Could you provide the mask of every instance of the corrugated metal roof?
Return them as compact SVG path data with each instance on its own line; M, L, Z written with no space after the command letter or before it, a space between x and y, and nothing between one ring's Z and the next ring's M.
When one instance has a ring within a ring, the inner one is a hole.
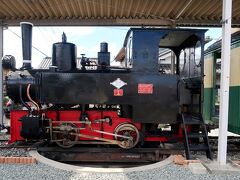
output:
M154 25L177 26L190 26L188 25L203 26L211 25L217 26L221 26L222 6L222 0L0 0L0 18L5 24L12 25L19 25L19 22L24 21L30 21L37 25L118 25ZM235 25L240 26L240 0L233 0L232 23Z

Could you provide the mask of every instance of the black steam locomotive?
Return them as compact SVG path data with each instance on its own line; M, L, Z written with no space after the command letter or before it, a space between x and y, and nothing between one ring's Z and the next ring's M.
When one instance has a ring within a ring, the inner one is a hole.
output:
M31 64L31 38L32 24L22 23L23 55L23 64L22 68L11 73L6 79L7 94L14 102L22 104L26 110L11 110L11 142L28 139L33 140L47 139L50 143L56 142L60 147L69 148L77 144L115 144L127 149L153 142L167 142L174 138L179 140L183 138L182 127L183 121L188 119L193 122L198 116L201 120L202 107L203 69L202 63L203 59L204 35L206 30L194 29L170 29L148 28L133 28L129 30L124 41L123 47L115 58L122 65L117 67L110 66L110 55L107 42L101 43L98 55L97 62L93 62L86 57L81 57L81 67L76 66L76 46L68 42L64 33L61 42L53 44L52 57L52 63L49 69L32 69ZM200 126L194 127L185 123L185 135L191 131L198 132ZM170 56L170 68L164 63Z

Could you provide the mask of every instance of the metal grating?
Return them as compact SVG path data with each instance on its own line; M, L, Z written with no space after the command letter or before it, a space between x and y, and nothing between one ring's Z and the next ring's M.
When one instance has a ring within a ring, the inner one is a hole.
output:
M0 18L4 24L13 25L19 25L19 22L24 21L28 21L32 22L36 25L117 25L140 25L148 26L152 25L167 26L221 26L222 6L222 0L145 0L0 0ZM240 26L240 0L233 0L232 23L235 26Z

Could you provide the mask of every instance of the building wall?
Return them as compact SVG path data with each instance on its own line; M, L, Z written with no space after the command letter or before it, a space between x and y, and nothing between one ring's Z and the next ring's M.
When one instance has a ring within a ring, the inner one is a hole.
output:
M228 130L233 133L240 134L240 42L234 44L232 44L231 51L230 73L229 96L229 117ZM205 56L204 63L204 99L203 116L206 123L211 123L209 124L218 123L214 120L218 120L218 118L214 117L214 113L213 113L215 105L216 95L215 97L216 89L215 91L216 77L216 72L215 74L216 68L216 57L214 56L214 52L212 52Z
M228 130L231 132L235 133L240 134L240 46L237 47L231 50L231 56L230 75L230 79L229 98L229 121Z
M213 123L212 120L212 107L213 101L212 103L213 95L213 74L214 58L213 53L209 54L210 55L205 56L204 63L204 97L203 112L203 116L206 123Z

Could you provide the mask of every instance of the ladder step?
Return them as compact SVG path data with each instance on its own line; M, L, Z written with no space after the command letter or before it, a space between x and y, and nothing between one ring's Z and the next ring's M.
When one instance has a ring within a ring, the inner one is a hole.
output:
M189 137L187 138L197 138L206 137L206 134L204 133L193 133L189 132L187 136Z
M187 159L190 159L191 155L190 156L190 151L205 151L208 158L212 159L211 148L210 150L209 142L207 134L206 126L204 122L201 114L182 114L182 122L181 122L183 126L185 141L185 151ZM193 129L195 124L196 126L197 124L197 128L199 128L199 132L187 132L187 129L188 125L192 125ZM189 140L191 139L193 143L194 141L194 137L195 139L199 138L203 138L204 142L198 142L198 144L195 143L189 144Z
M190 117L194 120L197 120L202 121L200 117L196 116L194 116Z
M209 150L209 147L207 145L203 144L197 144L195 145L189 145L189 150L192 151L205 151Z
M199 107L199 104L191 104L191 108L192 106L195 107Z
M200 94L202 92L197 89L196 90L192 90L191 93L194 94Z
M201 125L204 123L200 120L192 119L185 119L184 123L187 125Z
M186 122L192 122L190 121L197 122L198 122L202 124L204 123L201 118L200 116L196 115L191 115L185 114L183 115L184 119L186 125Z

